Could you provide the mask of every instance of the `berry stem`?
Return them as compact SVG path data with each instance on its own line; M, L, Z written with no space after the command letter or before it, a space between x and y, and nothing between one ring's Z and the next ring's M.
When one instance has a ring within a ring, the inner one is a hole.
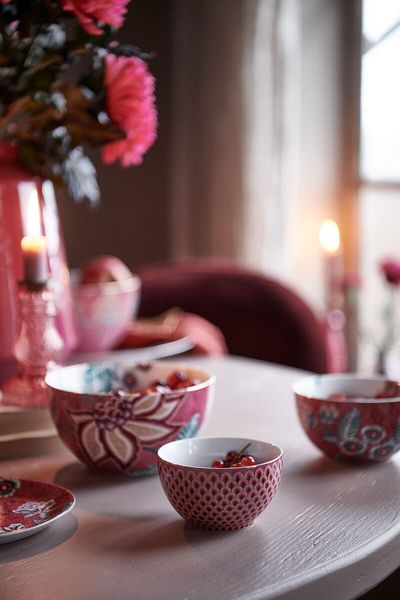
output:
M250 447L251 443L252 442L249 442L237 453L235 455L231 460L227 466L230 467L232 467L236 462L242 458L245 451Z

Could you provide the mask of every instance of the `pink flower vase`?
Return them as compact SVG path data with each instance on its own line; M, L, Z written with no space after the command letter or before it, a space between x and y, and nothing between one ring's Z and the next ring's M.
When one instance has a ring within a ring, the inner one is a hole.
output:
M16 149L1 142L0 147L0 386L16 373L16 361L13 354L13 347L18 330L18 283L23 277L23 270L21 240L26 233L28 204L32 190L36 190L39 200L41 211L43 232L48 242L48 267L52 282L57 314L56 325L64 342L65 354L69 353L78 343L73 318L69 274L66 262L64 245L59 220L53 184L33 175L19 163Z

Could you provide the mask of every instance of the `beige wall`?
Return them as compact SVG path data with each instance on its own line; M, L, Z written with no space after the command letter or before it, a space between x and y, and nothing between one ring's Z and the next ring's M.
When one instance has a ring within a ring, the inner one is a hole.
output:
M323 219L332 218L338 221L344 238L346 258L350 251L354 255L353 247L349 248L350 237L348 231L353 210L349 205L354 199L350 197L354 187L354 166L351 162L354 154L354 129L357 125L349 111L353 111L354 91L348 81L352 66L350 37L356 15L357 1L335 0L302 0L302 71L301 75L300 156L298 171L298 198L289 217L288 227L292 253L289 260L288 279L314 306L323 308L323 263L319 240L319 228Z

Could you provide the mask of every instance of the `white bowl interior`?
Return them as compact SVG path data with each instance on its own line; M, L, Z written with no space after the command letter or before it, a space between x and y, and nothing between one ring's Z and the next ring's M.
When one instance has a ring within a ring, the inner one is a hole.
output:
M211 465L214 459L223 459L229 451L233 450L238 452L249 443L251 443L245 453L252 455L255 459L257 464L269 462L278 459L282 454L282 449L275 445L266 442L258 441L246 438L192 438L167 443L158 450L158 455L160 459L176 465L206 468L212 468Z
M332 400L331 396L337 394L344 394L352 401L382 402L399 401L400 393L400 382L389 381L384 377L364 377L353 374L329 374L327 375L318 375L306 377L296 382L293 386L294 393L302 396L321 399ZM391 393L389 398L377 399L377 395L389 390L389 385Z
M86 363L58 368L50 372L46 377L46 384L54 389L70 392L85 394L106 394L116 390L127 389L131 392L144 389L158 380L162 380L175 371L184 371L191 380L200 382L188 389L195 389L209 384L214 379L208 373L178 364L167 362L153 362L146 368L131 361L120 361L116 362L102 361L103 362ZM126 383L127 377L135 380L135 384L127 387Z

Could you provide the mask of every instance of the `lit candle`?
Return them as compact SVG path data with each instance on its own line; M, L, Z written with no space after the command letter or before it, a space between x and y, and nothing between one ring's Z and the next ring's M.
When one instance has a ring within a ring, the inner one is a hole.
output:
M41 234L40 206L36 190L33 189L29 198L27 221L27 235L21 239L21 245L23 260L23 279L26 284L40 284L45 283L48 277L47 258L47 240L45 236Z
M341 248L340 232L338 226L335 221L328 219L321 224L319 239L324 252L324 261L325 297L327 309L329 311L342 308L342 284L343 266Z

